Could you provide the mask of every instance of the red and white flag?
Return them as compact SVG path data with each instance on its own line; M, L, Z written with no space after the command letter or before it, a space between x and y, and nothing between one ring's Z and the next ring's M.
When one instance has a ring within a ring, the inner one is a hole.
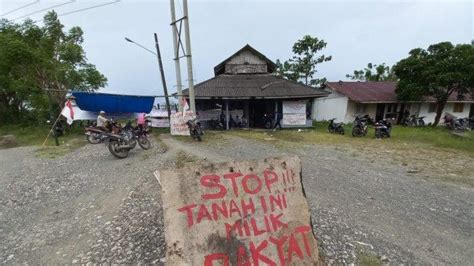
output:
M67 123L70 125L73 123L74 119L74 112L73 107L71 101L72 100L67 100L63 109L61 112L61 116L62 115L67 119Z
M185 116L185 112L189 110L190 109L188 104L186 100L186 98L182 97L181 104L181 105L183 108L183 117Z

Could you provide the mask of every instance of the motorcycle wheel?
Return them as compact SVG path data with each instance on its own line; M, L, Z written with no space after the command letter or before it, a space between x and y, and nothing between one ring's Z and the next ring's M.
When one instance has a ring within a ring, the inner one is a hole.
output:
M272 125L271 122L266 122L264 125L264 126L266 129L270 129Z
M140 137L138 140L138 144L142 149L147 150L151 148L151 144L149 140L145 137Z
M129 149L119 149L120 146L118 142L116 141L110 141L108 144L108 148L111 153L111 154L120 159L122 159L128 157Z
M352 129L352 136L354 137L358 137L362 135L359 128L355 127Z
M344 128L341 127L337 130L339 134L344 135L345 133Z
M418 126L423 127L425 126L425 122L421 120L421 121L418 122Z
M375 134L376 139L384 138L383 137L383 135L381 131L377 130L376 129Z
M92 144L99 144L101 141L100 136L97 136L97 133L92 133L89 135L87 135L87 141Z
M196 134L196 139L201 142L202 140L202 138L200 134Z
M134 139L133 138L130 142L129 147L130 145L130 149L134 149L136 147L137 143L138 142Z

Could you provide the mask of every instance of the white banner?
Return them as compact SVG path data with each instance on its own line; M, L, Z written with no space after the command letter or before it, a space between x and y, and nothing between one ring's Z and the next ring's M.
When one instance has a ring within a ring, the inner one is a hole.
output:
M283 120L282 118L283 125L292 126L305 126L306 124L306 101L283 101Z
M283 101L283 114L292 113L296 113L301 114L301 113L305 114L306 112L306 101Z
M171 120L170 131L171 135L183 135L188 136L190 135L188 126L186 124L187 121L195 118L195 116L193 112L192 111L189 111L185 112L184 117L182 112L178 112L174 114L171 115Z

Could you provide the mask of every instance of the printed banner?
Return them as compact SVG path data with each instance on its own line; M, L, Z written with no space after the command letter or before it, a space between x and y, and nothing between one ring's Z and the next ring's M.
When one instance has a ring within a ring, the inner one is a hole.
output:
M247 161L217 164L205 163L197 163L187 164L181 169L174 168L155 172L162 186L167 261L168 265L316 265L318 261L317 242L313 234L308 207L301 183L301 162L297 156L282 158L269 158L258 161Z
M306 125L306 101L283 101L282 108L283 106L283 117L282 122L284 126L302 126Z
M186 111L183 116L183 112L177 112L171 115L171 120L170 131L171 135L184 135L189 136L190 134L188 126L186 124L187 121L195 118L194 112L190 111Z

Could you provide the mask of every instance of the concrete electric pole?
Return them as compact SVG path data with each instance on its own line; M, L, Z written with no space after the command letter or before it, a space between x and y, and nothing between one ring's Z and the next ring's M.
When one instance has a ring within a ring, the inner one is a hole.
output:
M181 107L182 97L182 86L181 79L180 58L183 57L187 57L188 79L188 83L190 106L191 111L196 112L195 103L194 85L192 64L191 49L190 34L189 30L188 7L187 0L183 0L183 17L179 19L176 19L175 4L174 0L170 0L171 17L172 21L171 24L172 28L173 36L176 76L177 82L178 100L180 104L180 111L182 111L182 105ZM182 41L181 34L182 24L184 20L184 26L186 47L186 51L185 53ZM180 49L184 55L180 56ZM179 24L179 30L178 27L178 22Z

